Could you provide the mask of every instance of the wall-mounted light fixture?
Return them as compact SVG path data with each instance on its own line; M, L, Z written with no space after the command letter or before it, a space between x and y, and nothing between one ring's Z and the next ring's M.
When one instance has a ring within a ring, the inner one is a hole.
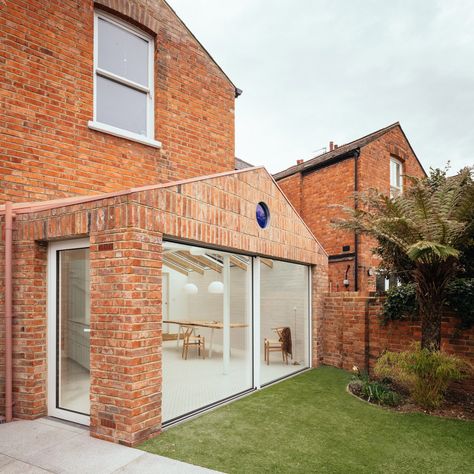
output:
M346 269L345 276L344 280L343 281L344 286L347 288L349 287L349 283L348 274L350 267L350 265L348 265Z
M373 275L374 277L375 272L373 268L370 267L367 271L368 276L372 277Z

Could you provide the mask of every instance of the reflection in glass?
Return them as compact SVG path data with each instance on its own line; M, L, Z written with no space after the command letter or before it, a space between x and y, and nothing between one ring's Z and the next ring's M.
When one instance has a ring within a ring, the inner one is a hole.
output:
M147 135L147 94L104 77L97 76L97 120L102 123L143 135Z
M65 409L85 414L90 414L89 392L90 386L90 289L89 280L89 248L58 251L58 317L59 323L57 340L58 348L58 365L57 369L58 385L58 395L57 404L59 408Z
M166 242L164 246L163 269L163 420L167 421L252 388L253 383L252 368L252 310L251 301L252 263L250 257Z
M146 40L123 28L104 19L98 18L98 67L102 69L144 86L148 86L148 56L149 44Z
M260 317L261 321L260 329L261 343L261 384L265 384L283 377L309 366L309 325L308 298L309 294L308 275L308 266L266 259L261 259Z

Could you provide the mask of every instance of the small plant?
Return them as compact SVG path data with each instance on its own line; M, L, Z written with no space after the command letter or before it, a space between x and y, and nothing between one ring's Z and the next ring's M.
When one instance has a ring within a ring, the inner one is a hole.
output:
M354 365L353 370L354 373L353 380L349 386L351 391L360 397L372 403L375 403L381 405L395 406L399 404L401 400L400 395L392 390L384 380L371 380L368 374L359 372L361 371Z
M378 360L375 369L376 375L380 377L388 377L407 389L413 401L421 407L429 410L439 407L444 400L445 393L451 382L462 380L468 373L472 371L472 367L465 361L453 355L446 354L439 351L431 351L425 348L421 348L419 344L414 344L410 350L399 352L385 352Z

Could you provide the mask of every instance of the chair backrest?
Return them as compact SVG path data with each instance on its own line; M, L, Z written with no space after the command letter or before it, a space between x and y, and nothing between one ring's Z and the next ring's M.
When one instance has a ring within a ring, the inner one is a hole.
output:
M188 341L193 332L194 328L193 326L181 325L181 327L185 329L183 339L186 341Z
M287 327L282 327L274 328L278 335L279 339L279 340L282 344L282 349L286 352L290 354L292 354L292 342L291 331L290 327L285 326Z

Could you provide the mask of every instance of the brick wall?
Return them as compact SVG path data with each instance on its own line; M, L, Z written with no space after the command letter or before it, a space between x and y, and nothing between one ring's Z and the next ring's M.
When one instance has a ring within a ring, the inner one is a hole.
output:
M400 127L395 127L376 140L361 148L361 154L359 159L358 176L360 190L367 190L371 187L390 195L390 157L392 156L403 163L403 174L420 178L425 176L423 169L415 156ZM374 240L366 236L360 236L359 249L359 289L366 291L375 291L375 280L370 278L366 272L371 268L376 268L380 260L371 252L375 245ZM408 180L404 178L404 188L409 184Z
M0 5L0 150L0 203L8 198L16 202L41 200L79 194L95 194L143 185L170 181L234 169L234 87L182 23L162 0L101 0L97 1L155 36L155 138L163 143L162 149L158 149L89 129L86 123L93 118L93 2L89 0L48 1L30 0L8 1Z
M321 325L321 338L322 338L320 363L343 368L350 371L354 364L360 368L373 367L381 353L386 350L399 351L407 349L411 343L421 339L420 322L412 321L398 321L389 323L385 325L381 324L379 317L383 300L379 298L363 296L356 292L342 293L330 293L325 296L323 321ZM459 320L451 315L447 315L443 318L442 329L442 350L462 357L474 364L474 328L467 330L458 330ZM474 390L474 377L463 382L463 387L470 390Z
M256 168L239 172L159 186L100 199L84 198L83 202L40 210L17 210L14 235L14 299L13 303L14 375L14 417L35 418L47 414L46 270L48 241L90 237L91 297L91 432L94 436L132 446L158 431L161 426L161 254L163 236L249 253L315 265L313 272L313 287L315 291L313 303L313 339L320 338L316 322L322 318L323 293L327 290L327 256L266 171ZM255 219L255 208L258 201L266 201L271 213L271 225L266 229L259 229ZM4 238L0 243L0 315L3 309ZM0 391L2 398L4 389L3 326L0 324ZM0 216L0 228L3 237L3 216Z
M354 181L355 165L353 157L326 167L302 173L298 172L278 181L279 185L321 243L329 256L343 254L343 246L350 246L348 254L355 252L355 241L353 233L334 228L330 221L346 216L342 209L334 206L338 205L354 207ZM358 186L360 192L375 188L390 194L390 157L394 156L404 163L404 173L413 176L424 177L424 172L401 129L398 125L384 134L361 148L357 166ZM369 268L377 268L379 261L372 253L374 241L365 236L360 236L358 247L358 291L368 292L375 290L375 279L368 275ZM329 261L329 284L332 291L355 291L355 264L353 256L342 259ZM349 288L344 287L343 282L349 264Z

